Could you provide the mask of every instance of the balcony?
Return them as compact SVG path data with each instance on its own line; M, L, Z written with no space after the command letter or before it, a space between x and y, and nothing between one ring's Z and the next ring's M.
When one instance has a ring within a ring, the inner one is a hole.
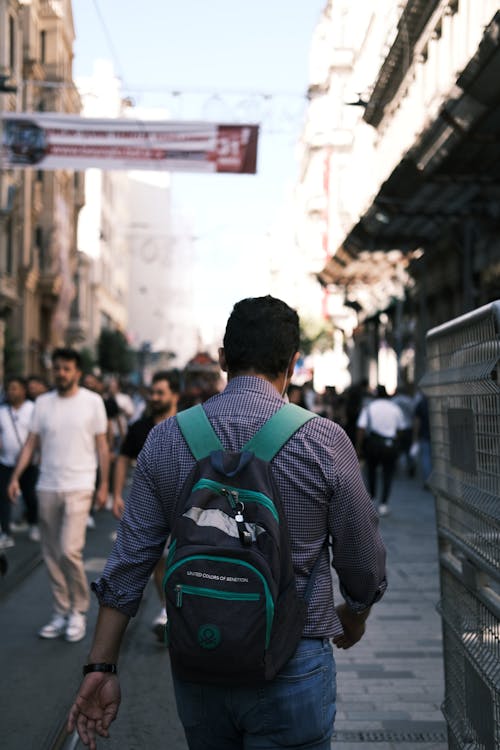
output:
M90 328L89 322L83 318L71 318L66 329L66 338L73 344L81 344L87 340L89 334Z
M40 14L42 18L51 18L55 17L62 18L64 17L64 0L40 0Z
M42 296L55 300L59 295L62 283L61 275L57 272L50 270L40 271L38 282L38 288Z
M14 277L4 272L0 272L0 316L6 308L11 309L19 303L19 298L17 292L17 286Z

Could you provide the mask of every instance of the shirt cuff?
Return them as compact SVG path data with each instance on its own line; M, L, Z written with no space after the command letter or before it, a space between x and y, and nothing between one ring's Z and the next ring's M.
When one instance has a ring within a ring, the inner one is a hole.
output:
M387 580L384 578L380 584L370 602L361 602L352 598L342 584L340 584L340 591L348 607L358 614L360 614L369 608L381 599L387 588Z
M91 590L95 593L100 605L115 609L119 611L123 614L129 617L134 617L138 611L140 600L130 600L130 594L125 592L116 592L112 590L105 579L99 578L98 580L91 583Z

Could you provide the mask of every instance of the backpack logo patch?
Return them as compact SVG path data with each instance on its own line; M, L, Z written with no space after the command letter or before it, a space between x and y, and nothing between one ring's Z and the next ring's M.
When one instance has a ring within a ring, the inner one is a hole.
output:
M200 627L198 631L198 643L202 649L214 649L221 643L221 636L220 629L216 625L210 624L205 624Z

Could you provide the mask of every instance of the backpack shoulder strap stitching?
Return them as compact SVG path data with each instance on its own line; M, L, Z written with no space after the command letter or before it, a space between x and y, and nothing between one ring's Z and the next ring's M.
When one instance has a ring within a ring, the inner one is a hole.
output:
M198 404L177 414L176 417L181 432L194 458L199 460L209 455L212 451L223 450L223 446L216 434L201 404Z
M317 417L316 414L294 404L286 404L272 415L251 440L244 446L243 450L252 452L259 458L266 461L270 461L280 450L284 445L301 426L310 420Z

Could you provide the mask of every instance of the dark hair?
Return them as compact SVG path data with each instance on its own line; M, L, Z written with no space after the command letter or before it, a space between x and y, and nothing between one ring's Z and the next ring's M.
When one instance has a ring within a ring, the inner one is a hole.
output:
M60 347L55 349L52 353L51 359L53 364L55 363L56 359L61 359L67 361L74 361L77 369L82 370L82 359L80 353L74 349L67 347Z
M170 390L175 393L179 393L181 386L181 379L179 371L175 369L170 370L158 371L154 373L152 379L152 383L155 383L159 381L166 380L169 384Z
M27 384L31 382L36 382L42 385L48 389L49 385L46 379L42 376L35 374L30 374L26 379Z
M289 365L292 357L299 350L299 319L297 313L283 301L269 295L264 297L244 299L236 303L228 320L223 342L228 371L233 375L248 371L272 376L276 376L285 371Z
M91 377L95 379L99 383L103 384L103 378L99 375L95 374L94 372L88 371L84 373L83 372L82 379L83 380L87 377Z
M17 383L22 386L22 387L26 393L27 389L27 382L25 378L21 376L17 376L15 375L8 377L6 380L6 387L8 387L13 382Z

